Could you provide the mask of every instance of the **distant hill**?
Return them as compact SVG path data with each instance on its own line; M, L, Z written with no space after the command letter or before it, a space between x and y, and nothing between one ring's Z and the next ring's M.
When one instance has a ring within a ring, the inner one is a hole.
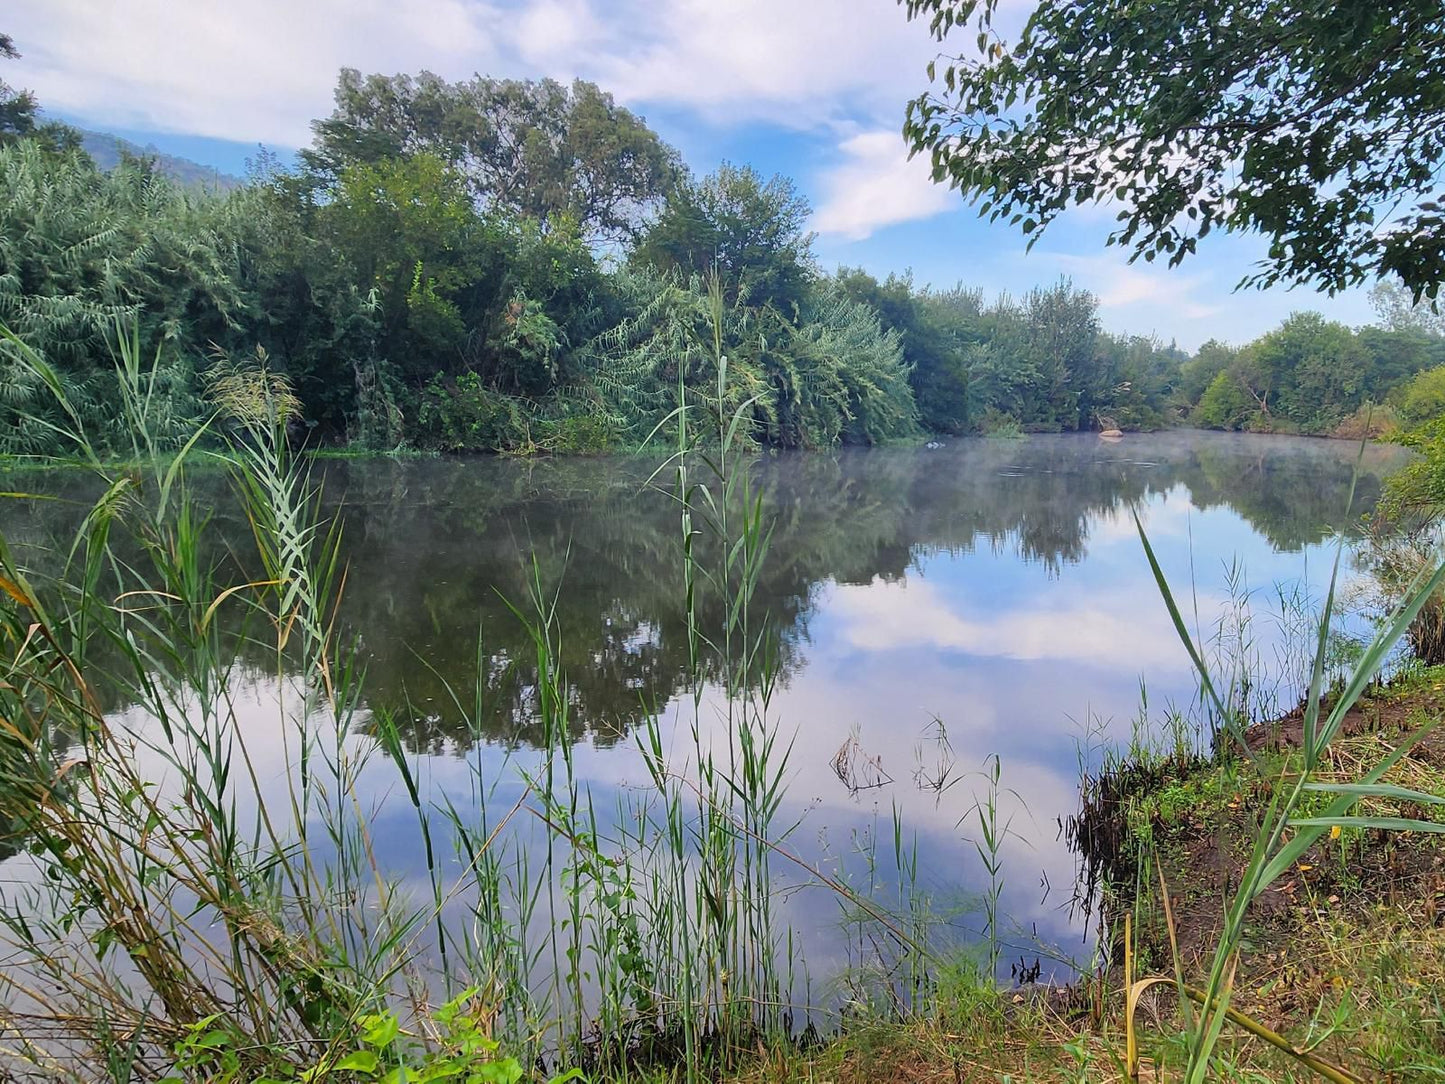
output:
M187 159L161 152L153 144L144 147L113 134L77 128L84 149L102 170L109 170L118 165L124 153L155 160L159 172L186 187L202 187L223 191L237 188L243 183L241 179Z

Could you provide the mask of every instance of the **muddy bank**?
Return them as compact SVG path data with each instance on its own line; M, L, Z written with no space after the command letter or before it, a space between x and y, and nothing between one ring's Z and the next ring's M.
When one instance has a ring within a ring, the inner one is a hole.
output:
M1176 963L1186 977L1207 974L1228 906L1249 864L1262 819L1280 785L1293 785L1305 724L1302 710L1248 729L1246 749L1222 747L1210 758L1181 753L1129 761L1085 785L1081 815L1067 827L1081 857L1081 896L1096 907L1116 984L1121 978L1125 915L1132 917L1136 973L1173 973ZM1318 1030L1325 1005L1343 1014L1361 1011L1360 999L1389 1000L1376 986L1436 989L1445 969L1445 834L1349 826L1332 829L1250 904L1234 986L1236 1006L1287 1035L1303 1036ZM1383 781L1431 795L1445 796L1445 668L1427 668L1371 691L1349 712L1315 775L1320 782L1351 783L1404 744L1406 750ZM1445 824L1445 806L1374 796L1355 809L1359 816ZM1391 1058L1327 1037L1322 1044L1343 1064L1390 1074ZM1427 1030L1411 1057L1445 1056L1439 1012L1426 1013L1416 1021ZM1317 805L1301 815L1319 813L1332 795L1319 793Z

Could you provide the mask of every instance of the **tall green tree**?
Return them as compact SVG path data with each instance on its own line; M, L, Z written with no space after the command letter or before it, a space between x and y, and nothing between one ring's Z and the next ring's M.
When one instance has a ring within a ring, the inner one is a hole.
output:
M1252 356L1251 370L1265 375L1265 386L1274 388L1274 398L1268 408L1309 432L1326 432L1363 402L1368 356L1351 329L1315 313L1293 313L1279 328L1256 341L1247 353Z
M1099 379L1089 409L1090 415L1082 418L1082 427L1109 422L1118 427L1133 429L1157 429L1175 419L1170 413L1181 377L1181 364L1188 356L1173 346L1165 346L1154 337L1117 335L1100 331L1097 341Z
M1395 331L1366 326L1356 331L1356 338L1367 359L1363 375L1365 397L1373 403L1384 402L1393 390L1407 383L1421 371L1445 364L1445 337L1412 330Z
M0 139L10 139L31 133L35 127L36 99L28 92L16 90L3 80L0 80ZM11 35L0 33L0 59L11 60L19 59L20 55Z
M677 154L636 115L618 105L594 84L577 79L569 87L553 80L527 81L483 77L452 83L432 74L381 76L343 68L335 94L336 107L330 117L314 122L314 144L301 155L310 168L333 178L352 166L423 153L441 158L463 177L480 206L549 224L558 219L570 219L590 241L633 240L672 189L681 169Z
M1098 347L1098 304L1093 295L1063 280L1051 287L1031 290L1024 301L1025 343L1038 377L1035 385L1028 396L1022 421L1036 428L1075 430L1089 427L1108 387L1108 377Z
M1380 397L1392 386L1372 376L1378 363L1365 341L1349 328L1311 311L1293 314L1277 328L1232 354L1210 343L1200 352L1213 358L1210 367L1224 360L1198 402L1195 421L1216 428L1316 433L1328 433L1372 396ZM1378 344L1391 358L1400 357L1400 343ZM1196 380L1203 372L1190 372Z
M1172 0L1143 9L1128 0L1041 0L1019 34L1006 38L998 20L999 0L901 0L911 18L926 19L938 40L967 33L977 51L929 65L934 87L910 103L904 131L914 151L931 155L936 178L983 202L981 211L1019 225L1030 240L1068 206L1108 200L1120 208L1111 241L1148 260L1183 261L1213 229L1257 232L1270 240L1269 254L1248 283L1312 284L1332 292L1392 273L1416 296L1435 296L1445 275L1445 215L1439 202L1445 149L1445 10L1437 0L1352 0L1300 4L1285 0Z
M1374 285L1370 292L1370 302L1385 329L1397 332L1414 332L1436 336L1445 336L1445 310L1436 302L1417 300L1411 292L1396 282L1381 280Z
M266 162L248 185L230 197L245 228L240 282L247 298L249 319L228 345L245 353L254 345L263 346L275 367L286 374L303 404L302 419L318 442L353 441L363 446L394 447L402 438L393 375L379 349L383 311L379 291L359 274L335 229L336 206L330 195Z
M24 138L36 141L42 148L55 153L76 153L80 146L80 135L67 126L54 122L38 122L37 102L32 92L14 89L4 80L0 78L0 144ZM0 33L0 60L17 60L21 56L11 35Z
M778 174L766 180L751 167L726 164L699 182L682 183L632 255L633 261L687 276L717 274L724 282L731 297L756 307L771 306L789 317L797 312L816 273L812 251L813 235L805 229L812 209L791 180Z
M1204 343L1191 358L1181 364L1179 376L1179 388L1181 397L1186 404L1198 403L1205 391L1220 373L1226 370L1237 359L1238 349L1213 338Z
M423 154L352 165L344 171L332 195L327 218L342 251L347 254L365 290L375 291L381 313L381 351L409 378L417 381L443 368L455 368L468 330L457 299L473 277L472 258L480 240L481 225L461 178L438 156Z
M958 289L941 292L915 288L910 274L889 276L881 282L860 268L839 269L835 280L839 291L875 311L884 328L899 333L921 424L938 433L964 433L969 427L969 379L965 348L980 339L981 291Z

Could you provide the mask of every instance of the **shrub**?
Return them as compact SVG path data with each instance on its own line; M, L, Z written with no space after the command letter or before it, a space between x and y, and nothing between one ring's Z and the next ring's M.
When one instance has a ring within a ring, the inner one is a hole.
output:
M476 373L465 373L450 383L438 374L422 392L418 416L422 442L449 451L477 450L509 450L530 444L531 419L522 401L485 387Z
M1400 417L1394 409L1383 404L1365 403L1353 413L1340 421L1328 434L1334 438L1352 440L1390 440L1400 432Z
M1194 423L1203 427L1231 430L1243 429L1257 406L1231 372L1224 370L1217 374L1206 389L1193 414Z
M1024 432L1017 419L1011 415L990 406L981 416L978 423L979 432L985 436L1000 439L1020 439Z
M1418 423L1430 420L1445 413L1445 366L1422 371L1392 396L1403 420L1408 423Z
M613 449L618 443L610 420L605 414L599 413L569 414L544 422L541 429L542 435L538 443L541 449L557 454L574 455L601 454Z

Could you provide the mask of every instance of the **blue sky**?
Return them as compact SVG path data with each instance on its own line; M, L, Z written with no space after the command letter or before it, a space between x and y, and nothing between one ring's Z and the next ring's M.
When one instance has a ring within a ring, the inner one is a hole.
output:
M910 24L894 0L191 0L10 0L0 21L25 56L2 71L7 82L34 90L50 114L239 174L259 143L284 154L306 143L311 119L328 113L337 70L344 65L387 73L428 69L453 79L473 74L593 79L649 121L701 175L725 159L792 176L815 209L816 252L824 268L858 264L877 274L912 269L918 282L1020 293L1065 274L1100 297L1102 320L1112 330L1158 335L1192 350L1206 339L1247 342L1296 309L1316 309L1351 325L1374 319L1364 290L1331 297L1306 291L1233 292L1266 249L1259 237L1210 236L1197 256L1175 271L1127 262L1123 252L1103 245L1113 213L1108 207L1077 209L1055 223L1029 254L1015 230L979 220L957 195L931 184L925 162L908 160L900 133L905 102L926 86L925 64L939 51L922 25Z

